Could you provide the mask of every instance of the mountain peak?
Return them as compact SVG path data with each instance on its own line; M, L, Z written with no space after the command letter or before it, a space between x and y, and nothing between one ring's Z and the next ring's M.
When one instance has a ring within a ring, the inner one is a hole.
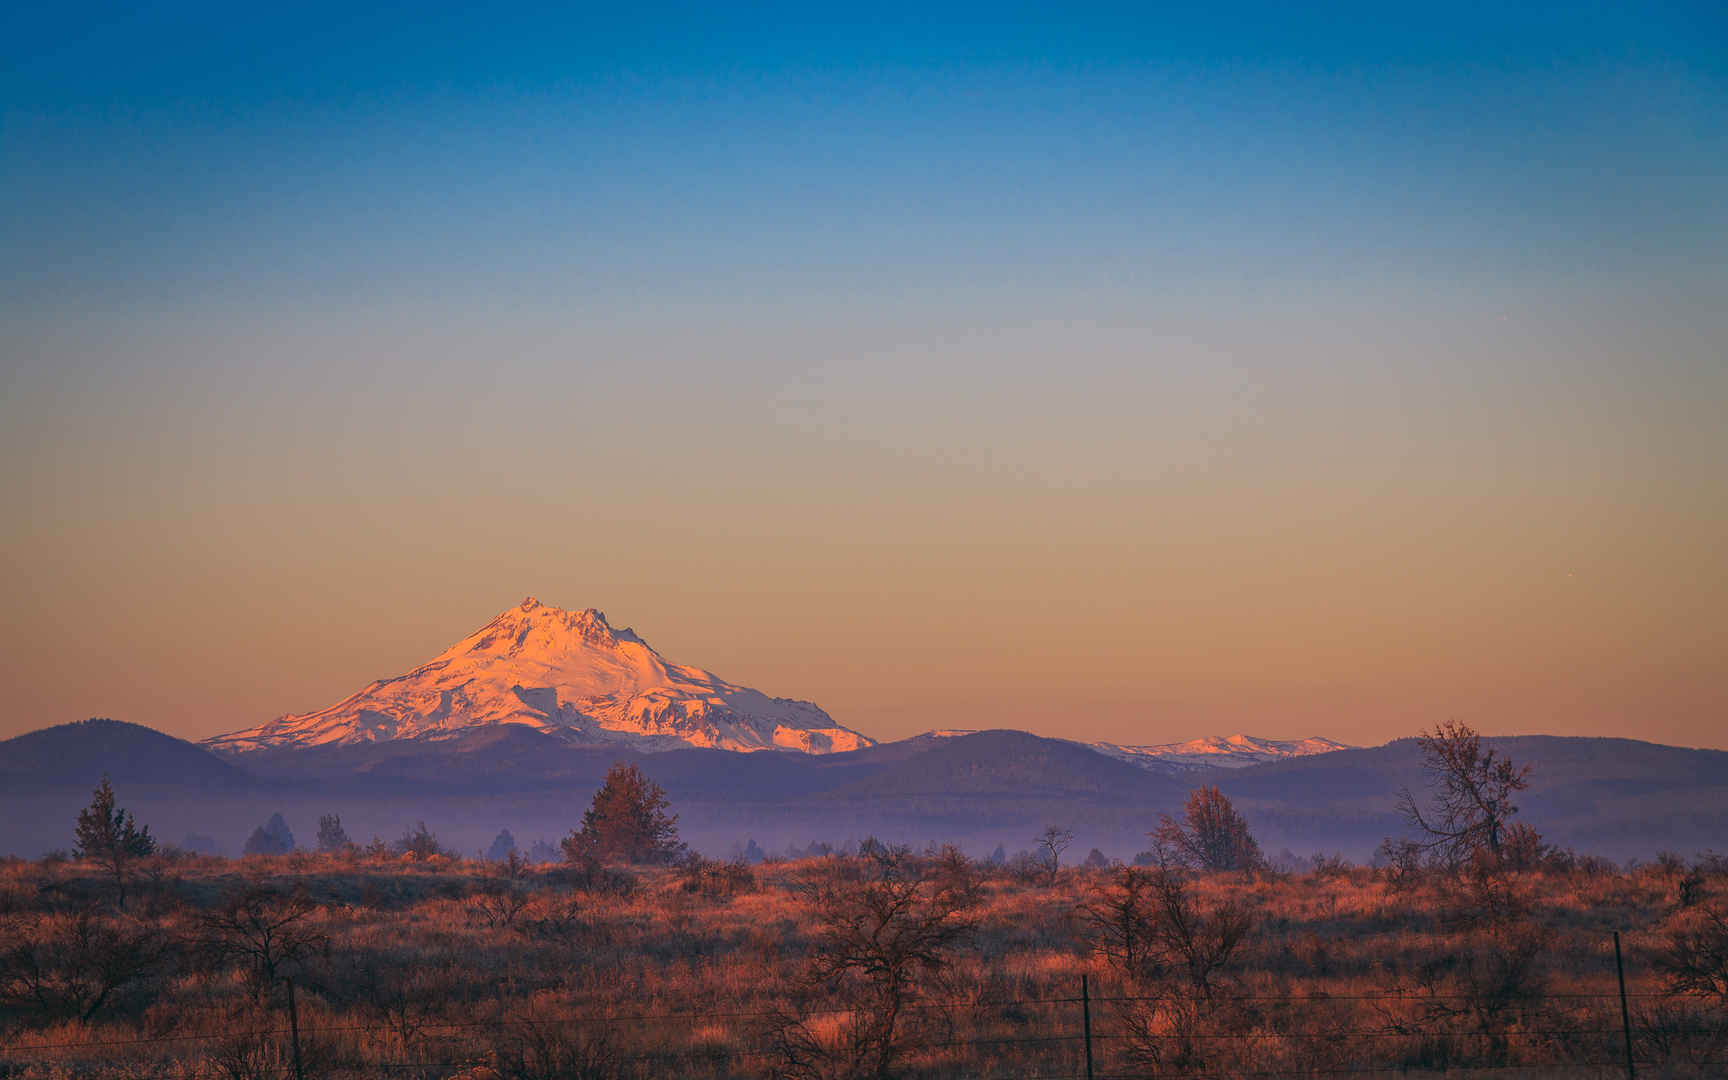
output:
M670 663L629 628L614 628L598 609L565 610L529 596L411 672L379 681L325 710L283 717L259 727L207 740L215 748L242 751L272 747L373 742L407 738L447 738L488 725L521 724L580 743L620 743L647 750L692 746L737 750L788 749L816 753L862 748L873 741L839 725L812 703L772 697L728 682L702 669Z
M1092 748L1113 757L1138 764L1180 768L1209 767L1233 768L1348 749L1348 744L1317 736L1295 740L1276 740L1238 732L1230 735L1202 737L1179 743L1130 745L1101 742L1091 743Z

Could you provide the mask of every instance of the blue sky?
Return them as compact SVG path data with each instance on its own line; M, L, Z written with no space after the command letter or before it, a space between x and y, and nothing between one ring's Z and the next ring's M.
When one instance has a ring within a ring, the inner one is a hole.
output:
M1572 270L1655 272L1706 258L1724 219L1724 17L1711 5L1432 5L1425 7L1251 5L1159 10L687 8L510 10L494 14L431 5L382 10L166 5L116 12L63 9L8 18L4 154L10 290L58 300L93 287L164 301L189 295L330 295L675 287L706 294L720 277L806 288L872 288L982 274L999 283L1077 279L1089 285L1160 270L1205 275Z
M1728 390L1728 16L1720 4L1537 4L893 7L13 6L0 13L0 437L9 517L5 676L20 687L15 728L100 713L206 734L317 706L422 660L527 592L564 607L600 606L680 659L777 693L812 698L871 735L1005 721L1136 743L1236 729L1368 741L1444 717L1502 729L1651 733L1697 742L1728 702L1716 644L1728 634L1728 442L1719 419ZM230 612L219 642L204 629L213 605Z

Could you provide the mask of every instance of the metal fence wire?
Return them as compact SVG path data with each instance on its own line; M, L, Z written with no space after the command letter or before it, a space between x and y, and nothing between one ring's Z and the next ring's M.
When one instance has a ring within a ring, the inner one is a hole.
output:
M299 1015L289 981L284 1025L75 1041L24 1041L0 1045L0 1077L93 1075L111 1063L119 1075L317 1078L380 1075L446 1080L506 1080L569 1077L818 1078L865 1077L1118 1080L1172 1078L1369 1076L1622 1077L1728 1077L1728 1009L1669 993L1626 993L1622 976L1615 991L1544 995L1543 1022L1529 1025L1471 1010L1471 996L1413 991L1354 995L1219 995L1197 1010L1195 999L1178 994L1098 993L1084 975L1071 996L911 1001L903 1008L901 1039L886 1071L873 1051L834 1034L862 1015L854 1009L658 1011L480 1018L416 1023L413 1053L394 1060L367 1059L359 1048L402 1032L388 1023L317 1024ZM1230 1028L1232 1009L1276 1014L1274 1030ZM1382 1022L1366 1026L1329 1012L1328 1006L1368 1004ZM733 1041L704 1043L699 1033L724 1024ZM473 1050L475 1029L485 1030L493 1050ZM1662 1039L1634 1037L1660 1020ZM789 1026L814 1037L788 1041ZM495 1048L501 1044L519 1047L514 1057Z

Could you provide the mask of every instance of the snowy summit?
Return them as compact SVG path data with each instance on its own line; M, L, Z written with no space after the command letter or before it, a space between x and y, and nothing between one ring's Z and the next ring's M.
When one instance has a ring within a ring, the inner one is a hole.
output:
M1177 773L1206 768L1233 769L1353 748L1348 744L1317 736L1296 740L1274 740L1240 733L1226 736L1209 736L1178 743L1129 745L1098 741L1065 740L1128 763L1152 770ZM934 729L916 737L923 739L956 738L980 733L975 729Z
M1104 742L1087 744L1106 755L1137 764L1155 763L1169 767L1209 767L1238 768L1294 758L1327 753L1350 748L1348 744L1321 737L1312 737L1296 740L1275 740L1238 733L1226 736L1211 736L1178 743L1147 745L1126 745Z
M375 682L339 703L312 713L282 716L261 726L206 740L213 749L235 752L419 738L447 738L489 725L520 724L579 743L618 743L645 750L702 747L739 751L778 749L812 753L840 752L872 745L871 739L839 725L813 703L774 697L729 683L702 669L670 663L628 628L615 629L598 610L567 611L528 598L426 663L405 674Z

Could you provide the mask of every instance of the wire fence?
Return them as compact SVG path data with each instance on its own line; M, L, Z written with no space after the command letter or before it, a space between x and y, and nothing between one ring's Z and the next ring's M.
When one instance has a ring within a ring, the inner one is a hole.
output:
M1220 994L1204 1000L1181 993L1100 993L1083 980L1072 995L907 1001L900 1007L898 1042L853 1038L859 1025L879 1034L879 1020L850 1007L662 1010L368 1023L321 1023L291 1015L290 1023L85 1040L0 1042L0 1076L31 1076L30 1068L82 1062L72 1075L94 1074L104 1059L156 1062L162 1076L291 1077L406 1076L436 1080L517 1077L833 1077L876 1074L885 1047L892 1047L890 1075L925 1078L1139 1080L1341 1075L1403 1077L1521 1074L1528 1077L1728 1076L1728 1007L1691 997L1658 992L1547 993L1521 1009L1482 1010L1482 995L1399 990L1359 994ZM1361 1008L1329 1017L1325 1007L1367 1005L1383 1016L1378 1026L1363 1024ZM1261 1028L1230 1027L1240 1008L1257 1009ZM395 1045L398 1057L368 1055L365 1048ZM727 1040L703 1042L716 1025L725 1025Z

